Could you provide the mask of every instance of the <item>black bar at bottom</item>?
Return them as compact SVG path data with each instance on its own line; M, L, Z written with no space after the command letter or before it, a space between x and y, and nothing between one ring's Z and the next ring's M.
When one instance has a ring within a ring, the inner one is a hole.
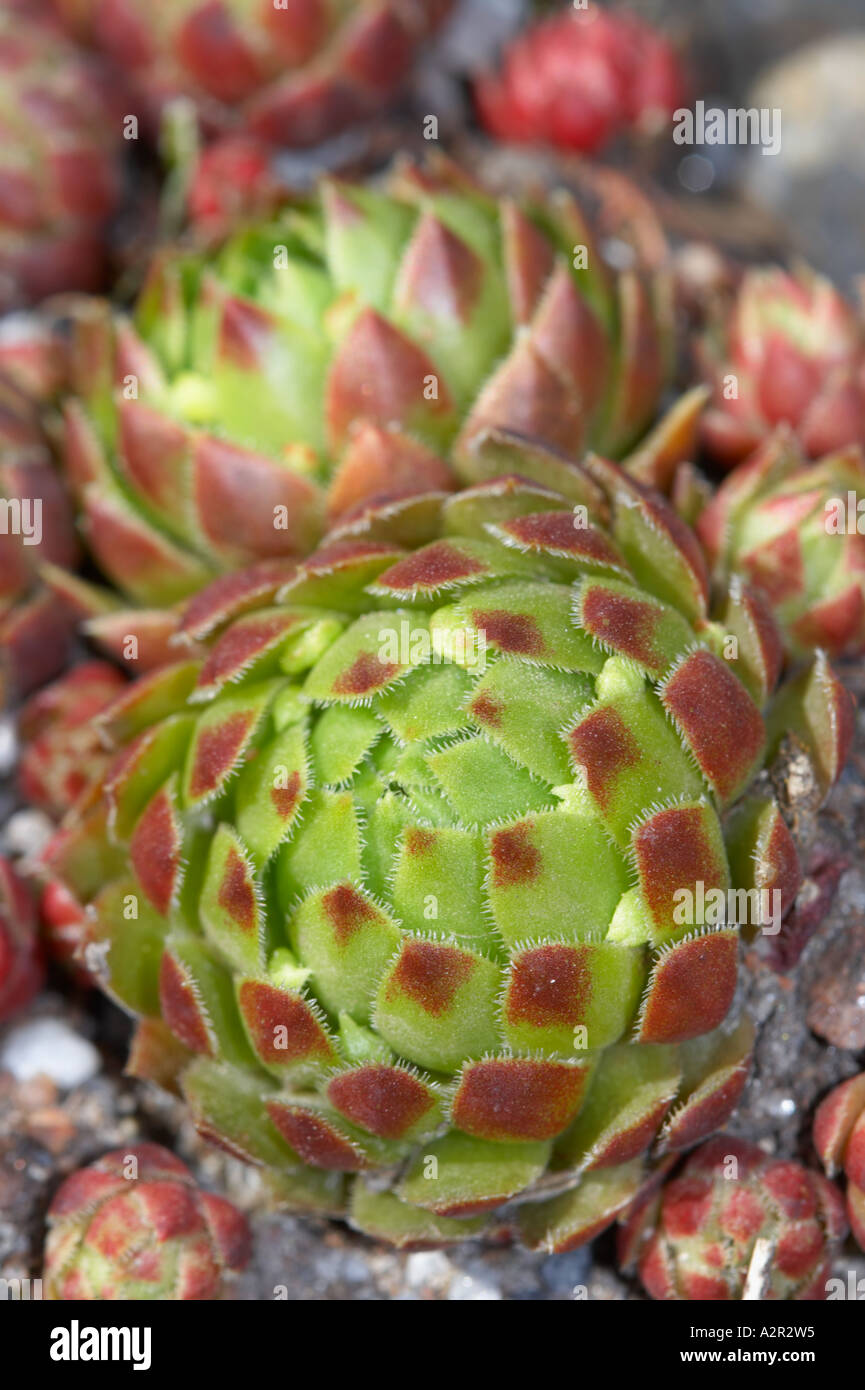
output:
M468 1323L465 1303L454 1313L456 1324L441 1303L421 1302L421 1315L404 1301L383 1325L379 1320L383 1300L334 1303L322 1299L288 1307L281 1302L228 1302L217 1304L0 1302L0 1337L5 1348L18 1348L19 1368L55 1380L86 1373L91 1380L100 1372L194 1376L198 1383L241 1377L242 1387L274 1383L274 1376L294 1376L306 1364L331 1378L344 1358L347 1371L368 1375L371 1367L398 1369L402 1388L415 1384L404 1336L429 1334L431 1316L436 1337L419 1363L418 1384L459 1371L462 1379L474 1359L487 1384L496 1361L512 1372L514 1352L530 1353L534 1380L549 1373L551 1382L608 1372L618 1380L663 1374L673 1368L691 1371L759 1366L767 1375L794 1367L824 1378L842 1361L848 1374L860 1362L865 1336L863 1306L839 1307L842 1297L826 1303L668 1303L583 1301L546 1303L512 1301L501 1324L494 1310L475 1308Z

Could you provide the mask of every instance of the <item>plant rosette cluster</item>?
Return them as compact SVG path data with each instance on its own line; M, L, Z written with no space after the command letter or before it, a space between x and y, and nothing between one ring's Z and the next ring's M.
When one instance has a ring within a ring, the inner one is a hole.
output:
M646 1191L627 1214L619 1230L619 1261L623 1268L636 1271L649 1296L660 1301L725 1301L742 1299L753 1262L762 1264L762 1286L756 1295L766 1300L821 1301L827 1298L832 1259L847 1231L842 1198L836 1187L819 1173L791 1160L772 1158L755 1145L723 1134L690 1155L680 1173L658 1190Z
M226 1291L227 1277L247 1265L252 1241L246 1219L227 1199L199 1190L188 1168L166 1149L152 1142L113 1151L67 1178L56 1193L49 1208L44 1263L45 1297L61 1301L217 1300Z
M155 130L165 106L180 97L193 101L205 129L215 131L239 128L267 141L291 147L312 146L371 117L392 102L410 72L420 45L429 39L448 14L451 0L51 0L51 6L74 35L96 46L125 73L143 116Z
M480 121L495 138L517 142L544 143L589 154L597 153L623 132L655 135L684 103L688 85L680 59L673 45L640 17L625 10L607 11L594 4L569 8L530 27L506 47L500 71L479 78L474 89Z
M855 657L865 648L865 460L858 445L811 463L806 462L791 430L781 427L731 473L699 515L695 527L717 578L726 583L733 572L761 591L772 608L791 657L801 657L819 647L837 657Z
M865 1251L865 1072L839 1085L822 1102L815 1115L813 1131L814 1145L829 1177L834 1177L842 1170L847 1180L847 1212L853 1234L861 1248Z
M723 469L733 468L751 454L777 426L786 425L794 431L807 458L816 459L865 443L865 325L861 316L829 281L806 267L791 273L775 266L746 271L731 306L725 306L697 346L698 360L714 394L703 421L703 441L709 453Z
M187 604L177 633L188 655L133 682L99 717L118 754L69 816L46 854L45 873L81 906L82 947L99 951L102 985L156 1037L161 1020L175 1040L177 1079L203 1136L268 1170L280 1198L292 1207L343 1215L360 1229L405 1246L456 1240L504 1226L538 1249L568 1249L592 1237L634 1198L658 1154L678 1151L714 1131L731 1112L745 1079L751 1030L730 1016L737 976L738 924L680 926L673 917L678 887L776 889L789 906L801 881L796 851L777 804L754 784L778 742L773 710L808 750L824 787L842 766L852 710L822 657L775 696L782 647L765 606L741 585L710 614L708 576L696 539L661 498L597 457L586 468L499 431L495 461L512 472L435 498L436 537L410 547L370 530L329 540L302 563L266 563L219 578ZM411 631L473 638L402 643L405 622Z

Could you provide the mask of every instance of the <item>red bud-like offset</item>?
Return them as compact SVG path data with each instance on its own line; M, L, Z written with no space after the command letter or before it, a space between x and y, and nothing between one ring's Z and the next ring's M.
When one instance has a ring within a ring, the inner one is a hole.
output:
M49 1209L44 1271L47 1298L63 1301L144 1300L216 1300L226 1292L226 1275L244 1268L250 1253L250 1233L246 1219L228 1200L200 1190L186 1166L167 1150L155 1143L141 1143L109 1152L93 1164L70 1175L58 1190Z

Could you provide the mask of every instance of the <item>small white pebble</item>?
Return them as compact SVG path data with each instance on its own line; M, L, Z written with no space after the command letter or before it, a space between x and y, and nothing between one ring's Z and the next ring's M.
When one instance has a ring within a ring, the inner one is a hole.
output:
M101 1058L95 1047L60 1020L47 1018L27 1021L12 1028L0 1046L0 1068L8 1071L21 1083L40 1075L47 1075L60 1089L72 1089L97 1075L101 1068Z
M794 1114L797 1108L795 1100L790 1097L786 1097L779 1102L778 1111L783 1116L788 1116Z
M365 1261L358 1256L349 1255L342 1263L342 1276L344 1281L350 1283L365 1283L369 1277L369 1272Z
M620 238L610 237L605 240L601 246L603 258L612 269L621 271L628 270L634 267L636 259L634 248Z
M525 6L522 0L464 0L461 5L454 7L455 11L437 42L437 46L444 55L447 70L455 69L461 73L472 72L491 67L503 44L512 37L525 18Z
M29 809L19 811L10 817L3 830L4 851L15 857L28 858L35 858L47 844L55 829L49 817L41 811Z
M0 345L10 348L33 341L48 340L48 334L45 326L32 311L24 310L5 315L0 321Z
M489 1282L460 1272L452 1281L448 1293L448 1301L501 1301L503 1297L501 1290Z
M680 161L677 172L680 182L687 191L695 193L704 192L711 186L715 179L715 169L711 161L702 155L694 154L689 154Z
M15 765L17 754L17 741L14 723L8 715L0 719L0 776L4 777L10 775Z
M453 1267L445 1254L439 1251L412 1253L406 1260L405 1274L408 1285L415 1288L435 1284L451 1276Z

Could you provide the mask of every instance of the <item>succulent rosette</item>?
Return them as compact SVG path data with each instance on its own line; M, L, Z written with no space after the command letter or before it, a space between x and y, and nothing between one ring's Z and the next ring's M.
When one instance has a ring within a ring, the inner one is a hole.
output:
M838 657L856 656L865 648L865 460L858 446L807 464L791 430L779 429L727 478L697 519L696 528L715 572L724 580L735 572L760 589L771 606L791 656L801 656L819 647Z
M71 45L49 19L24 15L0 5L0 290L0 312L16 309L65 290L99 291L107 271L107 227L118 205L120 190L119 152L120 130L103 77L92 61Z
M117 1149L67 1178L56 1193L48 1212L49 1231L45 1249L44 1281L46 1298L62 1301L216 1300L225 1292L226 1275L244 1268L250 1253L250 1232L245 1218L227 1199L199 1190L188 1168L168 1150L154 1143L138 1143L127 1150Z
M219 130L236 125L275 143L299 147L315 144L375 114L392 100L410 72L418 47L431 36L450 10L450 0L261 0L52 0L54 9L78 36L90 40L125 71L148 117L155 123L167 102L181 96L194 100L206 127Z
M36 906L30 890L6 858L0 857L0 1023L27 1004L40 988L43 978L43 969L39 944Z
M865 442L865 327L861 317L829 281L806 267L791 273L776 266L746 271L732 303L698 345L698 357L715 395L702 423L705 447L723 468L732 468L754 451L778 425L793 428L807 457L816 459Z
M494 463L510 473L426 498L419 544L382 534L374 517L358 535L336 534L303 562L271 561L218 578L185 606L178 632L187 656L134 681L99 718L118 755L74 808L46 854L45 873L81 908L82 948L97 947L105 989L153 1032L161 1019L179 1045L178 1079L202 1135L266 1169L288 1205L345 1215L356 1227L399 1244L431 1244L516 1225L529 1246L565 1250L591 1237L636 1196L654 1153L678 1151L710 1133L729 1116L744 1083L751 1031L731 1017L740 933L731 916L710 924L676 917L677 888L777 889L785 909L800 884L796 850L775 802L754 784L775 740L761 711L775 687L782 649L766 607L741 585L709 616L707 570L694 537L659 496L597 457L585 468L520 436L498 431ZM849 703L822 661L794 693L800 731L826 782L838 771L849 730ZM475 467L492 471L485 443L474 442ZM737 660L723 659L730 633L737 635Z
M637 15L625 10L606 11L593 3L552 15L522 32L505 50L500 71L479 78L474 91L481 123L497 138L517 142L545 143L590 154L598 152L624 131L655 133L685 101L687 83L679 56L671 43Z
M832 1090L819 1106L815 1115L813 1131L814 1145L829 1177L834 1177L842 1171L847 1180L846 1206L852 1232L861 1248L865 1251L865 1072L847 1080Z
M635 1267L648 1294L657 1300L724 1301L741 1299L758 1240L766 1243L769 1254L764 1287L757 1296L767 1300L824 1301L832 1258L846 1232L843 1203L837 1188L819 1173L791 1160L770 1157L754 1144L729 1136L719 1136L689 1156L681 1172L660 1190L644 1194L628 1214L619 1235L619 1259L628 1268Z
M512 429L576 456L593 447L618 458L640 444L659 466L688 450L699 404L692 395L646 441L669 381L671 330L668 285L664 272L609 271L576 202L565 193L533 209L487 196L442 160L430 171L401 167L384 190L326 182L312 201L240 232L208 256L170 252L158 257L131 320L95 301L79 315L72 373L78 390L66 404L66 471L79 500L88 548L112 585L143 608L132 629L142 637L136 670L163 658L174 621L170 609L222 571L309 553L327 529L351 533L375 520L376 534L417 541L427 534L440 494L496 471L496 431ZM131 620L104 597L95 603L91 634L116 654ZM81 588L72 596L85 612L91 599Z

